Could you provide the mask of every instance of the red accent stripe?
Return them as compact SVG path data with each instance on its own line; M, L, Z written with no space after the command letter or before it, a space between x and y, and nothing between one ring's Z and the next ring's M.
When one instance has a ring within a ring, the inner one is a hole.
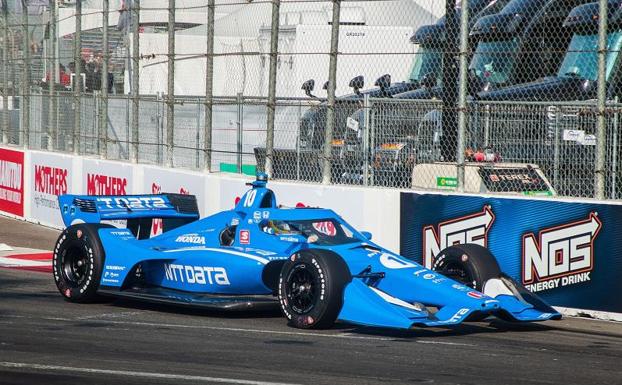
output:
M24 270L37 272L48 273L52 273L52 266L40 266L42 267L36 266L38 267L0 267L0 268L4 268L14 270Z
M44 261L51 260L52 258L53 253L51 252L42 252L40 253L34 253L24 254L10 255L4 256L7 258L16 259L27 260Z

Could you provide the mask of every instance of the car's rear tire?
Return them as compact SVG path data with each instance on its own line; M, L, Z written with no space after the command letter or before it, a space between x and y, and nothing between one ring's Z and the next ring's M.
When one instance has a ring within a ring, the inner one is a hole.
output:
M344 260L338 255L332 252L323 250L305 250L291 256L289 261L284 264L279 279L279 288L278 293L280 306L290 325L297 328L308 329L312 328L319 329L329 328L334 324L343 305L343 298L345 286L351 281L351 274Z
M77 224L69 227L64 230L57 240L53 255L53 273L56 286L65 299L72 302L84 303L93 302L99 299L97 294L105 259L104 249L99 238L98 229L113 227L105 224Z
M481 292L486 281L493 278L499 278L501 271L497 261L490 251L486 248L476 244L461 244L448 247L440 252L433 262L432 269L469 287Z

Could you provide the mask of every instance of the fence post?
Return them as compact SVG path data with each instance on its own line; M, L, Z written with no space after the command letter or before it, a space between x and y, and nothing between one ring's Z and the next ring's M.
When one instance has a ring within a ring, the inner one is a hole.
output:
M168 19L168 58L167 101L167 130L166 143L167 149L166 162L166 166L173 167L174 137L175 107L174 90L175 68L175 0L169 0Z
M611 199L616 199L617 181L618 144L619 117L618 106L618 98L616 95L614 102L613 136L612 141L612 172L611 195Z
M363 142L363 184L368 187L369 183L369 170L370 148L369 144L370 136L370 126L371 118L370 120L371 104L369 94L364 94L364 119Z
M140 22L140 0L133 0L131 12L132 12L132 70L132 108L131 149L131 161L135 163L138 162L139 154L139 127L140 79L140 70L139 66L140 48L139 32Z
M339 35L340 9L341 0L333 0L332 24L331 31L331 43L329 67L329 71L327 109L327 115L326 128L323 158L322 184L330 184L332 179L332 145L335 120L335 100L336 78L337 62Z
M446 18L445 27L444 50L442 60L443 107L442 110L442 135L440 139L440 150L444 162L452 162L457 161L456 156L458 149L457 141L458 121L456 112L458 105L458 84L459 70L456 64L455 56L458 49L458 25L456 5L457 0L445 0L445 12ZM461 8L466 9L463 5Z
M23 141L22 145L26 148L29 148L30 121L30 41L28 23L28 9L26 0L22 0L22 36L23 64L21 91L21 101L20 106L22 114L22 134Z
M214 38L215 0L208 0L207 19L207 40L206 63L206 87L205 110L204 135L204 170L207 172L211 172L212 152L212 129L213 107L213 82Z
M10 48L8 26L9 22L8 13L8 5L6 1L1 2L3 17L3 34L2 63L2 73L3 85L2 89L3 95L3 105L2 124L0 132L0 139L2 144L8 143L9 125L9 120L10 114L8 108L8 101L9 93L8 89L9 82L8 53Z
M243 147L243 115L244 99L242 93L238 93L236 98L237 102L237 128L236 151L236 160L237 170L241 175L243 168L243 161L242 157Z
M460 43L459 76L459 93L458 100L459 104L458 115L457 152L456 156L457 162L457 175L458 183L457 190L461 192L464 191L465 179L465 140L467 121L467 91L468 75L467 71L468 63L468 47L469 0L462 0L462 6L460 29Z
M266 151L265 171L271 178L273 175L274 131L276 102L276 87L278 44L279 28L280 18L279 14L280 10L280 0L272 0L272 10L271 33L270 51L269 74L269 87L268 92L267 115Z
M607 0L599 0L599 7L598 44L598 98L597 107L598 113L596 141L597 146L596 151L595 177L594 196L597 199L604 199L605 195L605 178L606 124L605 116L606 112L606 81L605 77L606 73L607 37L607 24L608 13Z
M108 103L109 69L108 65L109 61L109 33L108 29L109 21L109 0L102 0L102 30L103 34L102 43L102 57L101 80L101 109L100 113L99 134L100 149L99 154L102 159L107 158L107 143L108 121Z
M47 64L48 94L48 123L47 132L48 138L47 149L51 151L56 147L56 133L55 110L55 85L57 82L57 70L54 59L56 51L57 38L56 25L56 0L49 0L49 24L47 60Z
M74 80L73 84L74 98L74 116L73 139L73 154L79 154L80 150L81 111L81 95L82 79L81 75L82 71L81 58L81 32L82 0L76 0L75 21L74 52Z

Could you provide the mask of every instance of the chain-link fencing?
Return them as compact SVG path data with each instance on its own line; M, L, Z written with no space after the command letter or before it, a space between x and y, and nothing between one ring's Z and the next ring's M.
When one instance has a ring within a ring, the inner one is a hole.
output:
M622 156L618 134L622 72L619 55L622 44L622 13L619 0L471 0L467 1L403 0L354 1L338 0L152 0L79 0L67 1L3 0L0 37L2 55L0 125L3 143L114 159L201 170L244 173L268 172L273 178L311 182L485 193L511 193L620 199L619 184Z

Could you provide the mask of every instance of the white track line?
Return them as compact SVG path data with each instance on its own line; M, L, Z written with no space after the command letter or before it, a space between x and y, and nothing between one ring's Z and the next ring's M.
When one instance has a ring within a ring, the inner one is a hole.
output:
M45 261L27 260L15 258L0 257L0 267L45 267L52 266L52 261Z
M226 378L199 376L170 374L134 371L114 370L87 368L69 367L63 366L9 362L0 362L0 367L12 369L24 369L48 372L69 372L74 374L78 373L91 374L111 375L140 378L157 379L205 382L250 385L297 385L294 384L271 382Z

